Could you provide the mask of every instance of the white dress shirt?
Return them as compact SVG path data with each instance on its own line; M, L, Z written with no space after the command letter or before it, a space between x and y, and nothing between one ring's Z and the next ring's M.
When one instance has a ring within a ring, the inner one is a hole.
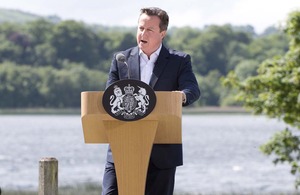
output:
M159 55L162 45L160 45L160 46L155 52L150 55L150 60L148 57L141 49L139 53L140 59L140 67L141 81L145 82L145 83L149 84L152 74L155 63Z

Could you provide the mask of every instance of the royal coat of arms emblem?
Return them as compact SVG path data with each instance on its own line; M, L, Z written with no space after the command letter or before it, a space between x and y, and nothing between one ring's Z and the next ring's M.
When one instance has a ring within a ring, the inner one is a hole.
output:
M156 102L156 98L155 93L151 87L145 83L141 81L128 79L129 80L121 80L114 83L105 90L102 101L103 106L107 113L113 117L120 120L127 121L131 121L138 120L147 116L154 109Z

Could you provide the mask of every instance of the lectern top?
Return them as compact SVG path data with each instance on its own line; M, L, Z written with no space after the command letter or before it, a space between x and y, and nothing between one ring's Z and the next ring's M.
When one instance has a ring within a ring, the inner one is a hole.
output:
M127 123L138 123L142 120L149 120L158 121L158 125L154 143L182 143L181 131L182 127L182 96L180 92L155 92L157 100L156 105L151 114L146 117L142 119L137 121L131 122L120 121L114 118L107 114L103 107L101 102L104 92L100 91L99 92L93 91L88 92L81 92L81 116L84 135L85 143L108 143L105 131L104 121L114 121L120 125Z

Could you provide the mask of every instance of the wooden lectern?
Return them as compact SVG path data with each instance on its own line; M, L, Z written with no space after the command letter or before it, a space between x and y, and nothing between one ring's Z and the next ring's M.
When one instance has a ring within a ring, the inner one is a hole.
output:
M118 188L119 195L143 195L145 191L146 178L150 155L153 143L166 144L175 144L182 143L182 96L180 92L155 92L157 100L154 110L147 116L141 120L127 122L118 120L107 114L102 105L102 97L104 92L81 92L81 117L85 143L109 143L113 154L117 178Z

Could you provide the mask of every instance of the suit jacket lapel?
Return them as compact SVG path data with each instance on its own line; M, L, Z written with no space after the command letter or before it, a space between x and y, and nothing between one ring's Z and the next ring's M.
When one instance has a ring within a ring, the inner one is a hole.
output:
M152 75L150 81L149 85L150 85L153 89L157 81L164 69L168 61L168 59L169 53L167 49L162 45L162 47L158 58L155 64Z
M134 47L131 52L129 57L127 61L130 71L130 79L133 79L140 80L140 71L139 58L138 47Z

